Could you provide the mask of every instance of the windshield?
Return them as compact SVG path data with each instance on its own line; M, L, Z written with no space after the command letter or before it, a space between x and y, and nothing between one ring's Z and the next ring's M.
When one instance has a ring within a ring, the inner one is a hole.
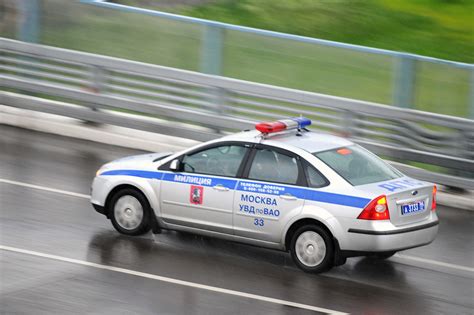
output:
M314 155L325 163L351 184L355 186L384 181L401 177L403 175L392 167L387 164L378 157L368 151L357 145L351 145L353 146L344 147L322 152L312 153Z

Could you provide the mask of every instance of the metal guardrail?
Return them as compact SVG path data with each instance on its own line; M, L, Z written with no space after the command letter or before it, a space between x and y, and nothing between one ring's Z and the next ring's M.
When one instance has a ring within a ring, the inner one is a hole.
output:
M306 43L311 45L343 49L348 51L392 57L395 68L393 72L392 105L404 108L412 108L416 98L416 87L417 67L423 62L463 69L471 72L470 77L469 116L474 119L474 65L470 64L408 53L394 51L332 41L253 28L186 16L148 9L130 6L104 0L81 0L82 3L89 4L106 9L157 17L163 19L203 26L203 33L201 57L202 61L201 71L205 73L221 75L224 55L224 45L225 31L232 31L260 36L264 38L270 38L286 40L290 46L299 43Z
M464 174L463 187L474 187L474 120L398 108L389 106L301 91L243 81L97 55L26 43L0 38L0 86L11 90L31 93L45 100L34 104L17 98L11 93L2 92L0 100L2 104L119 125L129 125L134 128L167 133L197 140L207 140L228 132L252 127L254 120L275 119L303 114L314 121L313 129L344 135L385 157L399 160L419 162L441 167L449 174ZM188 130L161 124L156 118L184 122L191 126ZM136 115L137 119L133 122L119 115L123 111ZM55 104L47 99L62 101L79 106L66 107Z
M125 1L87 0L66 1L56 0L18 0L11 2L18 12L7 14L13 22L16 18L17 38L24 41L38 42L98 53L112 54L118 57L142 60L151 63L263 83L393 105L406 108L427 110L440 113L457 115L474 119L474 65L413 54L361 46L235 25L120 4ZM108 43L106 39L114 36L114 29L120 29L125 39ZM84 36L77 35L79 30L99 29ZM154 35L147 38L130 35L138 32ZM14 36L12 21L9 27L10 31L6 37ZM63 34L71 34L73 40L63 38ZM101 21L106 21L107 25L104 29Z

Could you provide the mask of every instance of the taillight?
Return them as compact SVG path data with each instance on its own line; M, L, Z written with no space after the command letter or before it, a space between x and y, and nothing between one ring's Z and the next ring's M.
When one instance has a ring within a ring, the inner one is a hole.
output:
M358 217L358 219L369 220L389 220L390 216L387 201L386 195L381 195L370 202L363 210Z
M431 210L434 211L436 210L436 206L437 206L436 200L437 186L435 185L433 186L432 197L432 205Z

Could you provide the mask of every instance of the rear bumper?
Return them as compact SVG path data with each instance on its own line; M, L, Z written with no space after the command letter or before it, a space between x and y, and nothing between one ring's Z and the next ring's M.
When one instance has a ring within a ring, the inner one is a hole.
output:
M402 229L378 231L376 230L349 229L348 231L350 242L348 248L340 248L343 250L365 252L378 252L397 251L422 246L431 243L436 237L438 230L439 221L437 220L428 223L412 227Z
M370 235L391 235L412 232L429 228L439 225L439 221L435 221L430 223L418 226L402 229L393 230L385 231L361 230L363 229L349 229L348 232L351 233Z

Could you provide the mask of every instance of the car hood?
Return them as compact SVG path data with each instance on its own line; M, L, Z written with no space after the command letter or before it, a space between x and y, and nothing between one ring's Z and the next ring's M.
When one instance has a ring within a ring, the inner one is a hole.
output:
M101 167L100 171L102 172L110 170L123 169L143 169L157 161L168 156L172 154L172 152L165 152L161 153L152 153L130 156L126 157L115 160L106 164Z

